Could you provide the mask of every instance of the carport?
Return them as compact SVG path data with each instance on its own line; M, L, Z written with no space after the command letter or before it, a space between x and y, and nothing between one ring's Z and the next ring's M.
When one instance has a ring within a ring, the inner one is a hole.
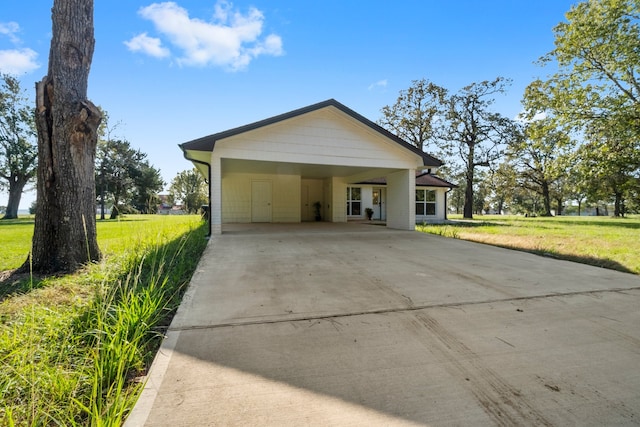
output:
M311 219L310 207L318 201L321 219L335 223L347 222L353 202L347 199L349 185L381 177L386 179L387 212L386 217L388 228L411 230L415 227L415 170L434 173L442 162L416 148L335 100L331 99L326 101L247 125L204 137L180 145L186 158L192 161L208 180L210 195L210 222L212 234L220 234L224 223L295 223Z

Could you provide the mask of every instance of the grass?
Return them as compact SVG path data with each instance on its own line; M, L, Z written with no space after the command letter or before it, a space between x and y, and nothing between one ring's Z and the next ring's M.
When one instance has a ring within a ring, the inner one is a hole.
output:
M596 217L546 217L528 218L517 216L484 215L475 217L472 221L462 220L457 216L451 216L451 223L439 225L421 225L417 227L419 231L526 251L553 257L636 274L640 274L640 217L622 218Z
M142 380L160 344L162 337L205 246L206 225L196 216L130 216L120 221L98 221L98 240L105 256L103 261L89 266L75 274L43 279L26 277L14 279L22 284L10 283L14 278L0 282L0 287L13 289L0 297L0 425L38 426L42 425L103 426L120 425L133 406L141 389ZM31 219L22 219L14 222L0 222L0 236L23 234L22 238L12 237L7 255L0 254L1 266L18 267L26 257L32 228L23 226Z

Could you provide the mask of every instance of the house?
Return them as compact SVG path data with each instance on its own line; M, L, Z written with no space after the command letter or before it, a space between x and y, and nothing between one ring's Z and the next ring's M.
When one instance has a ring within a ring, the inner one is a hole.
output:
M207 179L210 190L210 233L221 234L223 223L280 222L299 222L315 220L314 203L319 202L319 213L323 221L338 222L365 218L365 209L370 206L378 214L373 217L386 221L386 227L413 230L417 221L446 219L446 192L453 186L433 174L442 163L335 100L331 99L277 116L180 144L185 157L192 162Z

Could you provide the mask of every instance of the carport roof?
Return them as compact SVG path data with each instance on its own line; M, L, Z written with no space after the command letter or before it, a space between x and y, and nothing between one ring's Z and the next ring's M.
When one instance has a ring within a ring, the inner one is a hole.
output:
M431 166L436 167L441 166L443 162L419 149L368 119L352 110L334 99L324 101L256 122L224 131L190 141L184 143L179 145L184 152L189 151L208 151L210 152L214 150L216 141L246 132L292 118L324 108L330 107L334 107L377 132L381 134L405 148L419 155L423 158L424 166Z

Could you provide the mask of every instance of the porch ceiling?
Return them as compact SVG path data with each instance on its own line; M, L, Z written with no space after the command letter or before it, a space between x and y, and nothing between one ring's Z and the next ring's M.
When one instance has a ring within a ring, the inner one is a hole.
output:
M299 175L304 179L322 179L330 177L340 177L344 178L349 182L359 182L368 179L378 178L397 171L399 169L385 168L372 168L345 166L314 164L291 163L283 162L274 162L254 160L232 159L222 159L222 175L230 173L246 173L269 174Z

